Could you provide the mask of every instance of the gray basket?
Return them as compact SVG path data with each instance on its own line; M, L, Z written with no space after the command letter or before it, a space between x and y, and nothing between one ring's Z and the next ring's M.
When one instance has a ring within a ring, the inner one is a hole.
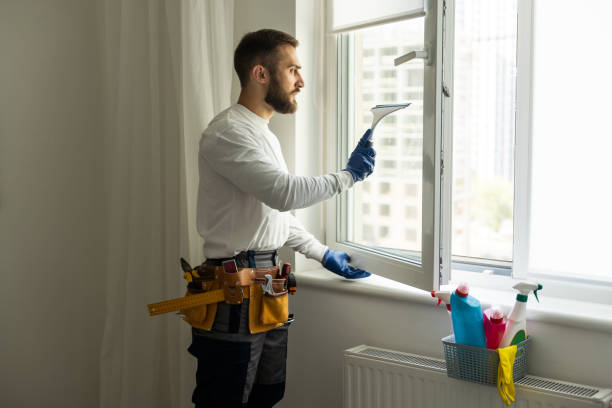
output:
M447 375L451 377L483 384L496 384L499 360L498 352L495 350L486 349L458 344L454 343L454 335L450 335L442 339L446 361ZM513 368L513 379L515 382L526 375L528 350L530 342L530 337L517 345L517 351Z

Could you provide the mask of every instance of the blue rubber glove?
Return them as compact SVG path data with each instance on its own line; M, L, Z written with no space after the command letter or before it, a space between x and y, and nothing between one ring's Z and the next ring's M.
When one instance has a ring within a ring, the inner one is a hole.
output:
M348 171L352 174L354 182L361 181L363 180L373 172L375 163L375 157L376 153L373 147L370 139L372 134L372 130L368 129L361 138L348 160L347 166L344 170Z
M365 278L371 275L369 272L352 267L347 263L350 262L350 258L348 254L344 252L327 249L322 262L324 267L332 272L344 277L344 278L351 279Z

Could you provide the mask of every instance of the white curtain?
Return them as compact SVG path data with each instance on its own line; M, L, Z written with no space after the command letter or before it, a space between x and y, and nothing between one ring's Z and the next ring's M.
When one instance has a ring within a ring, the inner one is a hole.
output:
M106 167L106 190L108 201L106 264L106 316L100 361L100 406L105 408L136 407L190 407L195 375L195 360L185 351L191 340L188 326L173 315L149 317L145 304L182 295L185 287L178 261L180 256L186 257L193 265L201 261L201 240L195 228L195 212L197 185L197 151L200 134L212 117L230 103L233 43L233 1L211 0L102 0L100 13L105 77L104 87Z

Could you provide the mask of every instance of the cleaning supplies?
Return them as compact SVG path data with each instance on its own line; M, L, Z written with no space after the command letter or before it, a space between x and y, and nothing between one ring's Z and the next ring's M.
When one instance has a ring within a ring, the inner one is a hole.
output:
M455 338L455 343L476 347L485 348L486 346L481 306L479 301L475 298L469 295L469 289L467 284L460 284L456 290L451 294L450 301L451 302L452 320Z
M506 327L506 323L504 320L504 316L499 307L493 305L493 307L486 309L483 313L484 330L485 334L487 348L494 350L498 348L504 334Z
M450 300L450 292L448 291L432 291L431 294L432 297L437 297L438 301L437 305L439 306L444 301L449 317L450 333L453 334L452 325L452 320Z
M498 392L503 402L509 407L515 400L515 393L516 395L513 376L513 368L517 351L517 345L513 345L505 348L499 348L497 351L499 356L499 360L497 380L497 386Z
M518 344L527 337L526 326L526 306L529 294L532 290L539 303L537 292L543 288L541 284L526 282L521 282L513 286L513 288L519 291L517 295L515 304L508 318L505 332L500 344L499 347L504 348L509 346Z

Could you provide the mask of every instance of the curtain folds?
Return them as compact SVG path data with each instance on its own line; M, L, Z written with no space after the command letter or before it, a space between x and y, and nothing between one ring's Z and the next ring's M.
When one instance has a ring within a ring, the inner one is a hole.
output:
M100 12L101 39L104 51L105 165L108 216L106 258L106 316L100 361L100 406L106 408L145 406L150 407L189 407L195 372L195 360L185 351L191 339L188 326L174 316L147 317L146 303L183 295L184 285L178 261L181 255L194 264L202 260L201 240L195 228L195 211L197 188L197 153L200 134L212 117L229 104L232 73L233 21L233 2L217 0L164 1L160 0L103 0Z

